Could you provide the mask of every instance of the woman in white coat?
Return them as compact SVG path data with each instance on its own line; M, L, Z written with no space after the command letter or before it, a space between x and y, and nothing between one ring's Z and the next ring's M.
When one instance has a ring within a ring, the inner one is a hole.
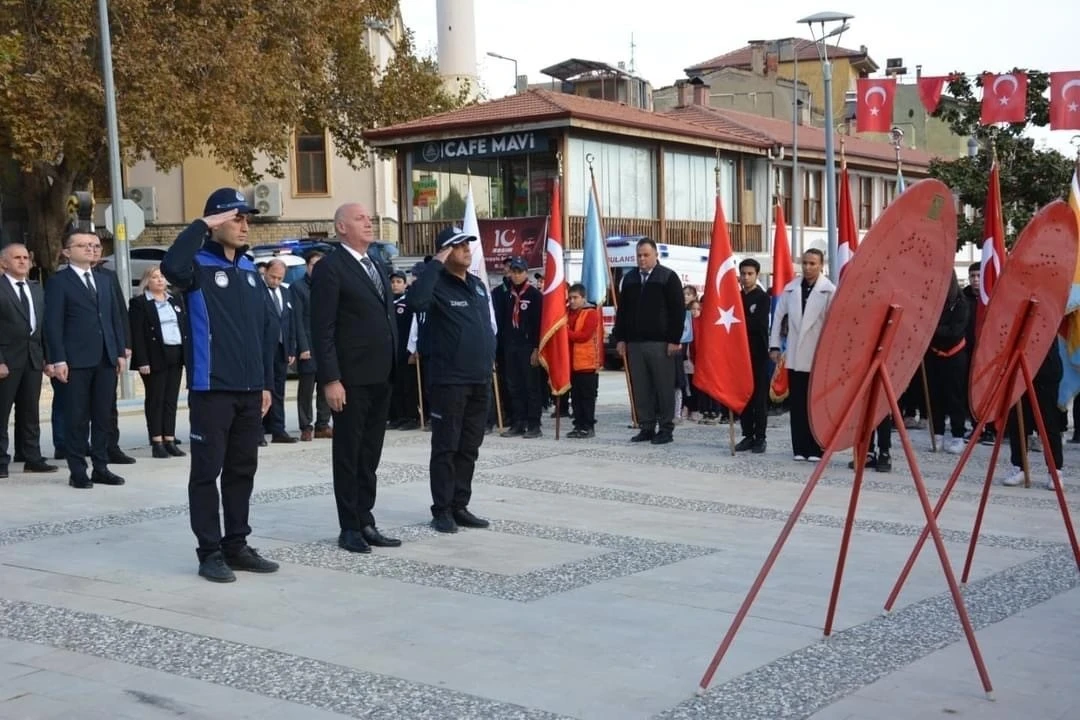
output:
M787 322L785 361L788 375L791 431L794 460L799 461L818 461L823 452L810 430L808 407L809 378L812 362L830 304L835 292L834 284L822 275L824 256L819 249L808 249L802 256L803 275L789 283L780 295L774 314L770 339L770 356L775 363L780 359L781 329L785 317Z

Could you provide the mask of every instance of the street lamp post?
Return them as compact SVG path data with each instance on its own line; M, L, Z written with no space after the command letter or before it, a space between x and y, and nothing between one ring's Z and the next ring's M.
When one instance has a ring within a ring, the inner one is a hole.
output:
M494 58L499 59L513 63L514 69L514 93L516 94L517 90L518 68L518 60L496 53L488 51L486 55Z
M835 283L839 277L836 176L836 165L834 143L834 126L832 92L832 65L827 53L828 46L826 41L830 38L840 36L848 27L848 21L854 17L850 14L837 12L821 12L797 21L801 24L807 24L816 43L822 64L825 121L826 187L826 211L827 223L829 276ZM825 23L841 23L838 27L827 33L825 31ZM819 26L820 38L814 36L814 24Z

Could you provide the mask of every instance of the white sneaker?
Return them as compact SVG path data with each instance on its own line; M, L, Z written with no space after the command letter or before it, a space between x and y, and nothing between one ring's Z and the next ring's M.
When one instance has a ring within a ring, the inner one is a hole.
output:
M1051 491L1056 491L1052 476L1044 485L1045 489ZM1064 473L1060 470L1058 470L1058 477L1063 487L1064 487L1066 480Z
M797 462L800 462L808 460L805 456L801 455L794 455L793 460Z
M807 461L817 463L815 462L820 462L821 458L817 456L807 456Z
M1013 487L1022 485L1024 481L1024 473L1023 469L1014 466L1012 472L1002 480L1002 485L1009 487Z
M950 438L945 445L945 452L956 455L963 453L966 445L965 441L961 438Z
M935 435L934 437L935 443L930 446L930 451L934 453L934 447L936 446L938 452L942 452L945 448L944 437L943 435Z

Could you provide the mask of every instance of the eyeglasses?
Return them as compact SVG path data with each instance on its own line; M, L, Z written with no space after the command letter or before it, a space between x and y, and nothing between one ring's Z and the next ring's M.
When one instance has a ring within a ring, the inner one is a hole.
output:
M78 243L80 244L73 244L69 246L69 249L73 248L94 250L98 250L102 249L102 245L98 244Z

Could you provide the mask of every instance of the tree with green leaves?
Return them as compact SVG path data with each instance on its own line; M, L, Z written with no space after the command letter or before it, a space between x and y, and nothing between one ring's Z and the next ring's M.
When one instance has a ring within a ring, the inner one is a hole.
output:
M434 62L416 57L411 35L407 33L386 65L379 68L366 47L371 31L392 24L398 13L398 0L204 0L197 2L158 0L110 0L110 22L122 157L127 164L148 156L163 170L178 166L187 156L208 154L252 184L259 179L254 169L258 158L269 158L270 174L281 176L293 129L308 124L327 128L337 152L357 168L370 162L371 154L362 137L363 130L452 109L465 101L465 92L454 98L445 93ZM66 200L73 190L82 188L107 165L104 97L96 3L83 0L0 0L0 157L14 160L20 169L19 183L29 215L30 245L42 263L51 267L67 217Z
M935 160L930 164L930 175L943 181L958 195L961 202L976 209L977 214L973 221L959 216L958 247L971 242L981 247L984 238L982 214L986 201L990 167L995 151L998 158L1004 221L1007 235L1006 245L1011 246L1016 236L1040 208L1066 194L1074 166L1073 160L1052 149L1036 148L1033 140L1022 135L1029 125L1044 127L1049 124L1049 100L1042 95L1049 86L1049 75L1042 71L1014 69L1014 73L1025 72L1028 78L1026 122L1006 125L984 126L980 124L980 100L975 97L975 89L982 87L982 75L973 78L957 73L950 77L946 88L956 103L942 103L934 114L949 123L951 130L961 136L973 137L980 145L976 157L945 161Z

